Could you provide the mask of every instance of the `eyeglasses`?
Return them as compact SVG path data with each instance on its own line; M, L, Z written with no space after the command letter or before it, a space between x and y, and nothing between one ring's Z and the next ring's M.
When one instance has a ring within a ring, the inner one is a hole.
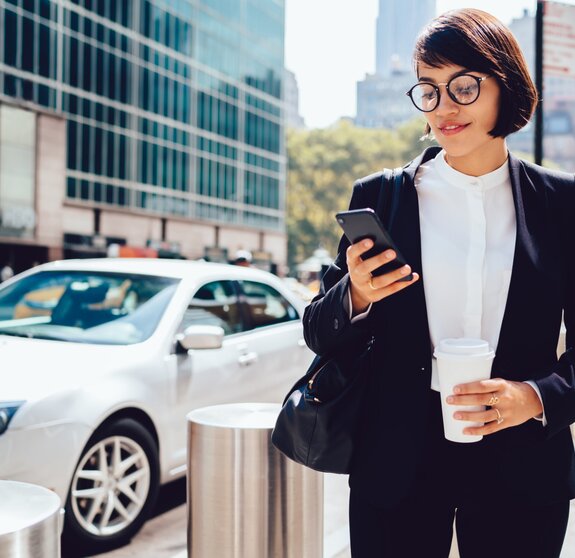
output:
M471 104L477 100L480 94L480 84L491 76L479 77L468 74L462 74L452 78L448 82L435 84L427 82L421 82L412 87L406 94L410 98L417 109L423 112L430 112L436 109L440 101L440 85L445 85L447 93L454 102L461 105L467 105Z

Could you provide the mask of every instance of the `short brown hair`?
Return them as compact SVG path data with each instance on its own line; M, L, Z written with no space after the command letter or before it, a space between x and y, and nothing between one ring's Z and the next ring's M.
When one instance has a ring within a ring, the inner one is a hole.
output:
M529 122L538 101L537 91L530 76L526 61L512 32L494 16L478 9L466 8L447 12L432 20L421 33L416 42L413 59L416 72L420 62L435 68L448 64L461 66L472 71L482 72L495 77L500 87L500 103L496 125L489 133L494 137L504 137L519 130ZM427 125L426 133L431 131Z

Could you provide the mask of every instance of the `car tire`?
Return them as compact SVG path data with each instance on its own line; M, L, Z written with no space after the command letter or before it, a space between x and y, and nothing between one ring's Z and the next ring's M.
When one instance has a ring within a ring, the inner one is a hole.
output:
M155 504L159 487L159 464L157 443L147 429L133 419L123 418L103 426L94 433L86 445L74 471L65 508L65 522L63 534L63 548L65 555L76 556L87 549L91 555L124 545L129 542L147 519Z

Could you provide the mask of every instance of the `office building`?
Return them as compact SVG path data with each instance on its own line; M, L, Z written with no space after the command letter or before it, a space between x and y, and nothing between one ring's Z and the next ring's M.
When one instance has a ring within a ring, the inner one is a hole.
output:
M271 253L278 264L286 261L285 208L285 156L282 90L284 50L284 0L0 0L0 263L11 258L19 269L36 262L63 257L106 254L111 244L153 249L191 258L231 259L238 248L257 252L261 260Z
M285 115L285 123L288 128L299 129L305 128L305 123L303 118L299 112L299 89L296 77L294 73L286 69L284 76L284 91Z
M544 126L543 155L545 159L570 172L575 172L575 78L545 71L543 88ZM518 41L527 61L532 77L535 77L535 17L525 9L521 17L513 19L509 26ZM508 142L510 148L528 154L534 153L534 122L532 121L527 127L509 137ZM546 35L546 53L553 49L553 41Z
M412 72L399 72L386 77L375 75L367 75L363 81L357 82L357 111L355 122L357 126L369 128L393 128L398 125L420 115L405 93L414 83L415 79Z
M415 81L411 60L416 39L423 28L435 15L436 0L379 0L379 11L376 27L376 72L372 75L366 75L365 79L357 83L357 98L356 125L371 128L391 128L417 116L417 111L404 94Z
M376 27L376 74L381 77L389 77L395 72L412 72L412 55L415 41L424 26L436 15L436 0L379 0L379 9Z

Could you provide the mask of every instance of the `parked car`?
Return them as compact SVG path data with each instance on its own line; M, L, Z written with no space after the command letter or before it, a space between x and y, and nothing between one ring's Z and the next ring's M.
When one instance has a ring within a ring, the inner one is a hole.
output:
M0 478L38 483L55 491L66 505L64 536L70 544L88 546L92 551L127 542L142 525L153 506L160 485L186 474L186 414L194 408L231 402L280 402L295 380L304 372L313 356L304 344L301 319L305 303L273 275L254 269L202 262L125 259L99 259L56 262L38 266L0 285L0 363L3 371L0 382Z

